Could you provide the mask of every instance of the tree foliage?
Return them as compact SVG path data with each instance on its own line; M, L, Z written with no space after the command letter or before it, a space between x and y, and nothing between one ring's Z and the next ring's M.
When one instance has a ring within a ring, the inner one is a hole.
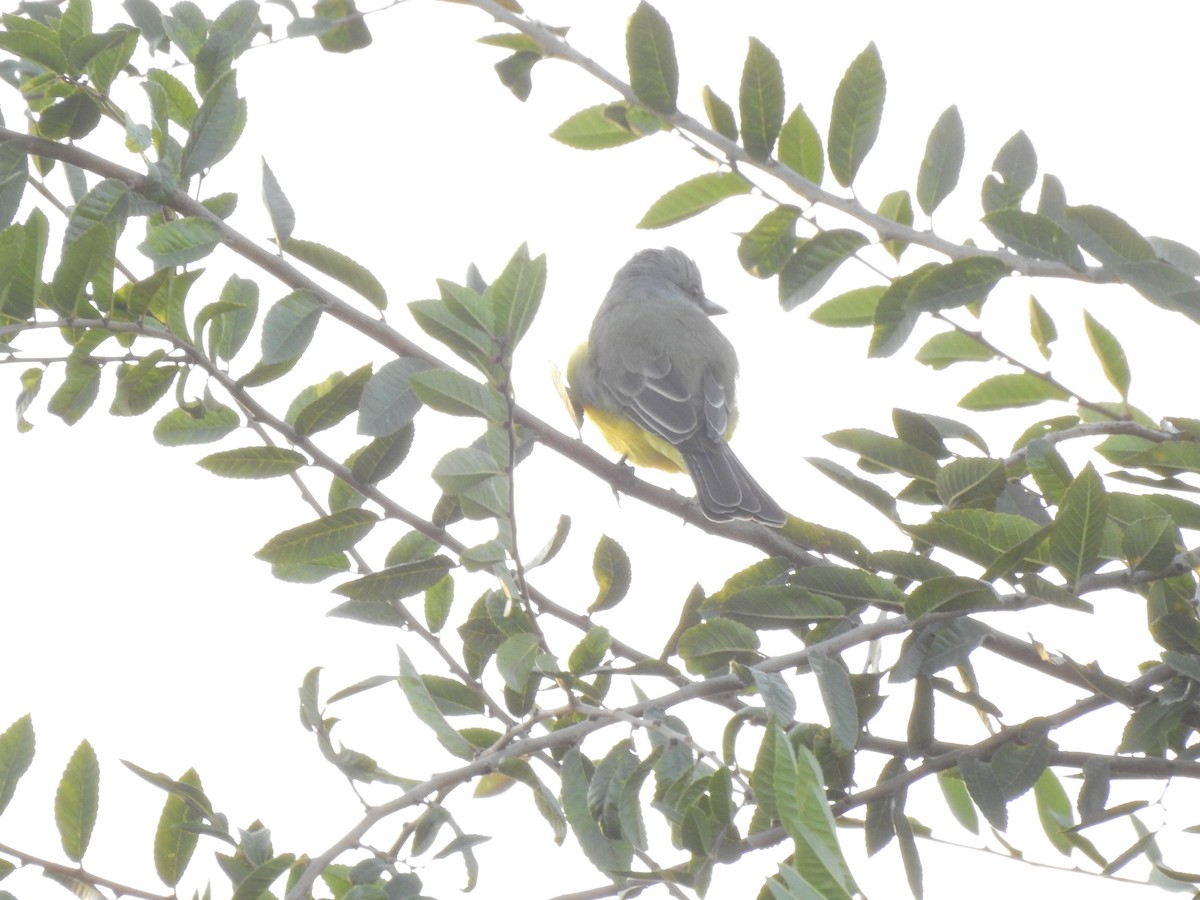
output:
M615 466L518 405L511 371L547 288L547 261L522 245L490 283L476 270L407 305L420 335L386 323L387 288L349 253L297 236L297 213L270 167L262 165L262 195L277 253L236 229L238 197L201 190L242 138L249 110L236 82L239 56L276 38L254 0L236 0L212 20L187 1L162 12L146 0L125 0L128 22L96 33L89 0L31 4L2 18L0 74L23 98L30 131L0 130L0 349L21 365L16 427L27 432L43 388L46 412L74 425L110 394L113 416L158 415L153 438L165 446L220 444L199 463L219 478L332 478L326 498L302 490L311 510L256 551L282 581L335 584L332 615L401 630L395 670L331 692L313 668L299 689L302 725L348 782L389 791L330 847L276 850L265 823L231 824L191 769L177 777L125 763L166 797L152 852L158 878L172 891L205 848L229 882L221 896L423 897L412 860L427 856L464 866L468 889L484 878L472 848L487 838L460 825L466 784L481 798L512 788L525 792L553 842L575 841L594 869L595 897L649 885L675 896L704 895L717 866L735 866L750 849L772 848L776 870L759 888L760 898L850 898L860 893L841 846L860 829L870 854L896 842L914 895L922 895L921 825L909 790L935 781L960 828L1006 833L1013 804L1033 802L1048 840L1061 854L1108 876L1139 857L1176 885L1200 880L1159 851L1156 832L1136 815L1171 781L1195 778L1200 639L1193 533L1200 528L1194 473L1200 472L1200 419L1130 406L1131 369L1117 334L1089 310L1084 333L1116 399L1090 399L1071 386L1071 373L1025 365L982 330L977 318L999 285L1017 277L1111 286L1178 315L1184 329L1200 320L1200 255L1170 239L1146 236L1109 209L1068 203L1062 181L1042 173L1031 140L1020 131L999 149L981 187L981 243L918 228L964 182L964 125L954 106L934 123L912 184L867 202L854 187L880 133L887 92L884 62L873 43L847 64L824 130L785 91L780 60L763 40L751 40L737 89L682 98L672 27L645 1L628 19L625 74L608 73L510 0L464 0L500 21L498 78L524 101L544 66L579 65L612 94L566 119L551 137L587 151L675 135L702 152L704 167L647 202L641 228L662 229L752 193L770 207L735 249L748 276L776 280L783 310L809 305L820 326L865 329L872 358L906 354L956 380L969 362L1000 361L1010 369L966 387L958 406L977 413L1023 410L1002 451L958 418L895 409L890 434L862 426L827 434L831 457L809 459L873 520L856 535L792 516L782 529L706 521L695 504ZM715 590L694 589L661 656L605 626L605 612L639 594L626 550L604 535L577 581L594 600L582 611L543 593L536 576L572 537L567 516L534 556L517 542L518 471L536 444L722 541L745 543L762 555ZM97 819L103 762L85 739L69 759L52 804L65 862L52 862L45 847L0 848L0 879L15 865L36 867L71 889L127 894L129 887L81 868ZM1048 607L1072 623L1101 602L1139 604L1159 655L1130 674L1048 652L1024 623ZM340 741L337 702L395 685L445 754L436 771L398 774ZM290 4L286 35L343 54L370 46L370 25L351 0L321 0L307 17ZM415 510L399 471L419 422L439 435L447 417L469 420L478 438L446 448L428 476L441 494L430 510ZM298 385L293 372L326 329L351 331L394 358ZM977 666L1002 659L1007 677L1066 687L1074 700L1051 709L1030 689L1026 708L1002 714ZM0 733L0 814L36 755L32 715ZM1059 329L1046 303L1029 298L1029 333L1049 364ZM867 262L868 282L827 297L831 278L851 263ZM1143 800L1109 804L1116 779L1148 781ZM120 108L109 90L128 80L145 90L138 105ZM196 265L220 257L239 267L221 283ZM333 455L327 437L355 434L360 446L345 458ZM798 691L821 698L819 722L801 719ZM1126 839L1092 840L1091 828L1127 822ZM1069 726L1096 719L1099 736L1079 747ZM372 559L360 545L385 530L392 549ZM441 659L438 672L418 667L418 645ZM913 330L932 321L937 333L914 348ZM822 211L837 211L840 228L817 224ZM61 359L26 348L60 345Z

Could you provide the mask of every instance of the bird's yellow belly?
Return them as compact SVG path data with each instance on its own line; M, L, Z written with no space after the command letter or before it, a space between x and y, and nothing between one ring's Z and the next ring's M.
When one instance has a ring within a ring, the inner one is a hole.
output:
M671 472L685 471L683 458L669 442L648 432L621 414L604 411L589 406L587 414L597 426L608 443L635 466L654 468Z

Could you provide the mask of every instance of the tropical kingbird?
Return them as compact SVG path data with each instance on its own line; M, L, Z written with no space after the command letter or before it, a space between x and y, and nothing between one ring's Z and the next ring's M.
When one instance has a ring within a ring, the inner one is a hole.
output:
M701 509L710 520L750 519L772 526L782 526L788 516L753 479L726 443L736 424L735 384L739 364L733 346L709 318L726 310L705 297L697 265L677 248L643 250L632 257L618 272L593 321L587 342L574 351L567 368L568 394L576 408L592 418L610 445L635 465L688 473L694 482Z

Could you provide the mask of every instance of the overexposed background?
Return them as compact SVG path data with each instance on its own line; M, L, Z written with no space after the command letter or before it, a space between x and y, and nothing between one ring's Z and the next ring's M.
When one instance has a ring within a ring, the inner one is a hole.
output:
M549 258L548 290L516 371L519 403L569 431L548 374L583 336L613 273L637 248L675 244L699 260L709 295L732 311L718 322L741 351L743 374L737 453L784 506L805 518L859 533L876 515L801 461L805 455L838 456L820 436L843 426L888 430L893 406L948 414L960 394L995 369L973 366L936 374L908 360L926 328L895 359L864 361L867 332L825 330L806 319L817 302L876 279L851 263L806 307L782 313L773 282L750 279L735 258L736 239L769 208L765 200L744 197L659 234L633 228L653 198L709 166L669 134L595 154L568 149L546 135L575 110L613 98L601 85L564 63L539 63L530 102L519 105L491 71L502 52L472 41L501 29L472 7L413 0L368 17L375 44L346 58L322 53L312 40L287 41L248 52L237 67L250 118L237 152L203 184L200 197L235 189L242 199L231 224L266 245L271 228L258 200L260 156L269 163L297 212L296 236L330 245L367 265L390 291L389 322L416 336L404 303L436 294L435 277L461 279L469 262L493 278L522 241ZM0 728L32 711L39 754L0 823L0 842L58 858L52 808L54 785L79 739L90 739L102 760L101 813L86 867L128 885L156 885L149 847L163 796L119 765L121 757L175 776L194 765L216 806L241 827L261 816L280 850L319 852L354 822L359 804L298 724L295 691L307 669L323 665L324 694L374 674L395 672L395 634L324 616L335 603L326 586L280 584L251 554L276 532L313 517L287 479L250 483L217 479L191 463L216 448L162 449L149 435L161 408L135 421L107 417L108 393L70 430L43 408L61 376L51 371L26 436L0 428L7 520L0 627ZM683 109L701 117L699 90L706 83L735 106L747 35L760 37L782 61L788 93L825 132L833 93L847 63L875 40L889 80L882 134L854 189L869 208L891 190L913 189L928 132L945 106L959 104L968 150L959 189L939 208L934 224L945 237L992 242L979 222L979 186L1000 144L1023 128L1038 149L1040 169L1063 179L1069 202L1106 205L1143 231L1198 245L1194 42L1200 10L1174 1L1120 7L1014 2L993 10L953 2L813 4L758 0L733 5L657 0L675 33ZM600 621L622 636L636 626L641 649L658 652L694 582L711 590L756 555L740 547L721 547L630 499L617 506L606 487L542 448L522 467L518 511L526 555L549 539L560 511L573 515L574 529L564 554L534 580L558 602L582 611L593 598L590 555L601 532L618 539L633 558L634 591ZM1112 399L1081 333L1080 302L1122 338L1134 372L1133 402L1153 415L1192 413L1194 324L1156 310L1127 290L1012 280L996 291L985 319L1027 363L1037 358L1026 328L1026 296L1034 292L1060 323L1054 370L1091 398ZM596 885L569 842L558 851L519 787L494 801L455 805L467 829L497 836L479 848L482 897L548 896ZM1158 897L1159 891L1052 872L923 842L927 898L990 897L1084 891L1097 898ZM445 758L425 754L434 741L406 715L399 692L380 689L335 706L342 740L399 774L421 779ZM570 30L575 46L624 77L624 19L635 3L528 2L530 15ZM452 428L470 441L476 425L422 414L413 455L393 479L393 494L420 512L436 498L426 476ZM311 372L261 392L279 408L302 386L384 356L328 321L321 325ZM875 898L907 895L894 847L864 864L856 834L842 836L864 889ZM1052 645L1086 661L1127 640L1102 614ZM1026 803L1014 804L1011 837L1032 856L1058 865ZM1026 418L962 414L1004 453ZM761 883L739 866L719 871L710 896L753 896ZM465 879L455 863L436 863L424 872L427 894L452 897ZM60 888L22 872L2 885L21 897L62 896ZM218 897L228 891L203 842L186 889L211 874ZM237 261L218 251L200 285L213 297ZM118 98L145 121L142 89L131 83ZM118 138L108 125L83 144L106 154ZM381 552L403 532L381 524L368 545ZM0 99L9 126L19 121L20 101L6 88ZM344 457L362 441L337 432L327 443ZM97 3L97 31L116 19L116 3ZM263 308L287 291L261 278ZM1157 652L1148 642L1128 652L1131 666ZM282 32L287 14L267 5L262 15ZM21 366L9 366L4 389L16 396ZM941 803L928 793L908 811L919 814ZM820 718L819 698L801 696L802 709ZM648 475L686 493L686 478ZM232 435L221 448L255 443L249 433ZM455 613L476 596L461 584ZM133 253L126 260L142 275L150 268ZM411 648L425 671L442 671ZM759 854L764 873L778 854Z

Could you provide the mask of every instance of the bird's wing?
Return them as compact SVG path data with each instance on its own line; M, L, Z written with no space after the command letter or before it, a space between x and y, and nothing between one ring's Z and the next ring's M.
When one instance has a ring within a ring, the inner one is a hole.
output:
M684 381L665 352L659 352L622 371L619 377L609 382L623 410L643 428L679 447L702 446L723 441L730 419L727 393L713 373L706 371L698 390Z

